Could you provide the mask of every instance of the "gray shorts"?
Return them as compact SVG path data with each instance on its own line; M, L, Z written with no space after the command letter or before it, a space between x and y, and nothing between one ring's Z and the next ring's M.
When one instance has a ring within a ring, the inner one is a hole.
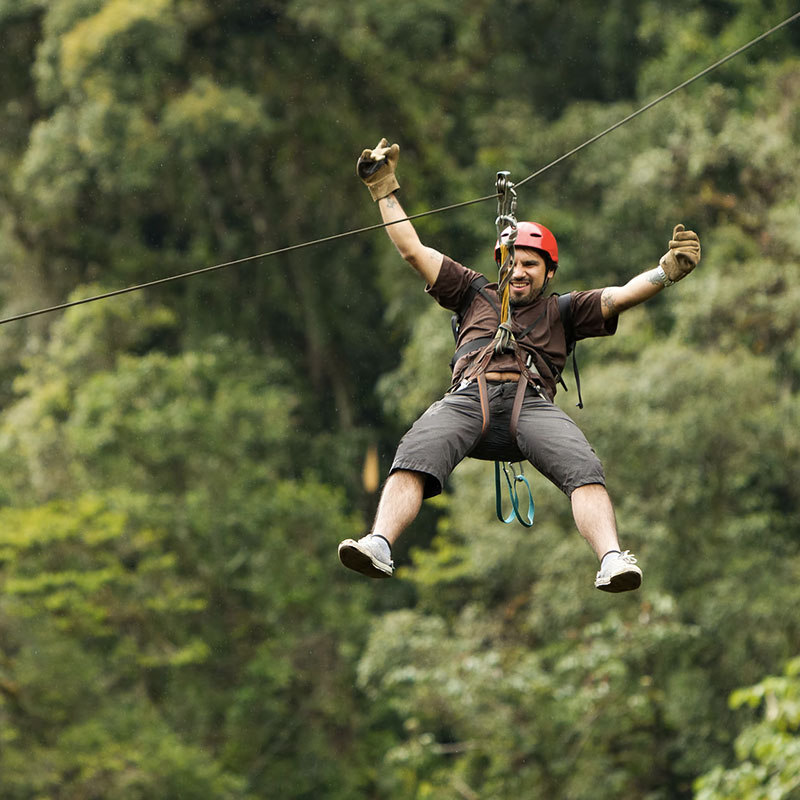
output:
M589 484L605 484L602 464L576 423L557 406L540 396L532 386L528 386L518 422L516 439L512 440L510 428L512 409L517 388L517 383L488 384L490 423L485 436L481 439L482 417L478 385L474 381L464 388L450 393L431 405L399 442L391 471L410 470L425 474L424 498L431 497L440 493L445 482L456 465L465 457L503 461L528 461L543 475L569 496L578 487Z

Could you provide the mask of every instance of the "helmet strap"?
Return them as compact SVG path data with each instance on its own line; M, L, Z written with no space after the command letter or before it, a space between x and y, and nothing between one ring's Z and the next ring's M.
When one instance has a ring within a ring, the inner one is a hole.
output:
M549 283L550 277L546 272L544 281L540 291L534 299L537 300L543 296Z

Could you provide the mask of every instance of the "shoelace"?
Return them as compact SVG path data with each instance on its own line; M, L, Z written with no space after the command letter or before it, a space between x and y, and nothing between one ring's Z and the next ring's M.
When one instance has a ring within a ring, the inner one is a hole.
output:
M625 550L627 551L620 552L616 559L613 560L616 562L621 561L625 564L630 565L634 565L638 562L636 558L629 550ZM601 565L601 569L597 573L597 577L600 578L603 574L605 568Z

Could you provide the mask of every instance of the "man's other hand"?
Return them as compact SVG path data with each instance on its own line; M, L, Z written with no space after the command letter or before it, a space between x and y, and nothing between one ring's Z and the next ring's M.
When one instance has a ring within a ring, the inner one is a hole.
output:
M395 170L399 157L399 145L395 143L390 146L386 139L382 138L374 149L364 149L357 163L357 175L366 184L375 202L398 190L400 187L395 175Z

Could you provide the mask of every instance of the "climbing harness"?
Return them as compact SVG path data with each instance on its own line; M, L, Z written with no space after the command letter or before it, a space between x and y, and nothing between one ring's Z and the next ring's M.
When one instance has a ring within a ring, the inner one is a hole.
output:
M482 275L471 282L467 295L468 301L462 304L463 311L470 305L477 293L481 293L498 312L498 328L493 340L481 337L466 344L467 352L486 345L490 341L494 341L493 353L500 354L516 349L516 342L511 325L510 302L510 283L515 261L515 245L518 229L516 216L517 196L508 171L498 171L496 178L498 204L495 222L499 246L497 291L500 304L499 310L489 295L482 290L489 281ZM509 524L516 519L525 527L532 527L535 507L530 484L522 472L521 463L518 472L513 471L513 481L508 471L513 467L511 462L503 462L502 467L512 507L510 514L505 516L502 510L502 486L500 477L501 461L495 461L496 516L500 521ZM488 390L484 373L480 371L476 377L478 385L483 422L480 439L485 435L489 424ZM521 373L515 399L511 422L512 438L516 435L516 424L527 387L527 378ZM528 508L527 517L523 517L520 507L517 483L524 483L528 494ZM457 338L460 320L453 316L453 331ZM460 356L458 349L453 356L451 369Z
M510 283L515 261L515 243L518 231L516 215L517 196L509 171L499 171L496 177L498 207L495 221L498 245L497 259L498 265L497 294L500 304L499 308L490 294L484 290L489 280L480 274L470 284L458 310L452 319L453 333L457 343L461 319L477 295L481 294L494 309L498 316L498 326L494 337L478 337L457 348L451 361L451 370L462 355L480 348L486 350L479 360L480 364L474 377L478 386L482 420L482 427L479 440L484 437L489 427L490 413L487 382L484 374L491 355L514 351L519 362L516 339L512 331L510 297ZM516 472L512 463L495 460L495 489L497 518L508 525L516 519L525 527L532 527L535 507L530 484L522 471L522 464ZM510 431L512 439L516 439L516 429L528 383L526 369L521 365L511 418ZM505 517L502 508L502 483L500 477L501 465L511 504L511 512ZM518 487L521 482L526 487L528 495L527 516L522 515Z
M539 373L532 362L534 353L548 368L555 381L568 391L560 371L546 354L529 343L525 346L534 349L526 358L518 346L546 314L546 309L531 323L515 335L512 328L509 284L514 266L515 246L521 226L531 227L538 241L527 246L546 245L546 252L553 263L557 265L557 244L551 232L535 223L519 223L516 218L517 195L508 171L497 172L498 211L495 223L497 230L496 258L498 265L497 293L498 305L493 293L486 290L489 281L484 275L477 275L470 283L451 321L456 348L450 363L451 371L462 357L477 350L482 351L468 368L467 381L474 380L478 388L482 425L478 441L482 440L488 431L490 422L489 392L485 372L494 354L513 352L519 367L516 390L510 420L511 441L516 441L518 423L528 386L532 385L541 396L545 397L539 384L528 380ZM499 520L507 524L515 519L526 527L532 527L535 507L530 484L523 472L521 462L518 470L513 470L513 462L495 461L496 514ZM479 293L494 310L499 320L495 336L478 336L459 345L458 340L463 317ZM567 357L572 354L579 408L583 407L577 361L574 350L576 341L572 319L571 294L557 295L557 306L564 333ZM506 517L502 510L502 482L500 476L501 466L511 504L511 511ZM520 509L519 482L526 487L528 494L528 514L524 516Z

